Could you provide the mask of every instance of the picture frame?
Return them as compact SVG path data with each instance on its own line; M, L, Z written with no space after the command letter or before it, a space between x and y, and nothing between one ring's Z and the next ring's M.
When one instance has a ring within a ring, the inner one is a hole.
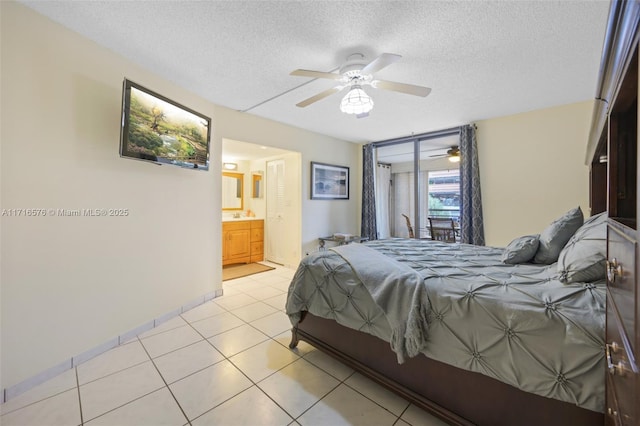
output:
M349 167L316 162L311 162L310 188L311 200L336 200L338 199L349 200L349 188L350 184L349 173Z

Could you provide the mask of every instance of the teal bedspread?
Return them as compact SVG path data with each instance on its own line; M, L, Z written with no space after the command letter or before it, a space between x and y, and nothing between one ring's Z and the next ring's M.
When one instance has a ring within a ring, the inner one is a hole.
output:
M302 260L289 288L286 310L294 326L298 323L302 311L308 311L317 316L334 320L345 326L371 334L389 342L401 363L405 357L415 355L415 348L428 357L464 369L484 374L528 392L572 403L602 413L604 405L604 362L605 282L564 284L558 281L556 265L508 265L501 262L502 249L422 240L391 239L374 241L362 245L318 252ZM419 317L423 322L417 326L415 322ZM398 295L390 290L398 288Z

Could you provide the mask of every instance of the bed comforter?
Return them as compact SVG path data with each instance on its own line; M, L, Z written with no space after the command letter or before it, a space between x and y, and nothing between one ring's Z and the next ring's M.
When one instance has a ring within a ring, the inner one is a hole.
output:
M558 281L557 265L509 265L501 262L503 249L421 240L392 239L372 241L340 254L341 248L318 252L303 259L289 287L286 309L293 326L298 323L303 311L335 321L347 327L368 333L389 342L401 363L405 356L417 355L398 343L397 335L415 331L414 318L423 318L424 324L418 327L417 340L412 337L410 347L431 358L464 369L484 374L528 392L572 403L587 409L602 412L604 405L604 364L605 282L564 284ZM389 288L404 288L404 293L392 295ZM384 254L388 260L376 262L378 254ZM357 260L368 256L373 260L368 263Z

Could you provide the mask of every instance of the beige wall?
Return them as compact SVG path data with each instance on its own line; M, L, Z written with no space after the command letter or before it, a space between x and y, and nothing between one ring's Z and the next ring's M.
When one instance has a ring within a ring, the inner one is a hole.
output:
M221 287L221 142L223 137L301 152L302 182L308 182L310 161L338 163L359 171L360 146L214 105L14 2L0 2L1 24L1 209L33 208L129 208L127 217L1 217L1 351L0 388L10 387ZM213 118L212 163L209 173L122 159L118 153L122 81L126 77ZM359 201L360 175L352 172L351 200L337 202L309 201L308 185L302 184L301 211L302 222L295 225L302 247L316 245L315 238L338 229L359 229Z
M585 152L593 103L589 101L477 122L477 133L486 241L487 245L505 246L514 238L521 235L539 233L553 220L574 207L580 205L586 217L589 216L588 180L589 172L584 163Z

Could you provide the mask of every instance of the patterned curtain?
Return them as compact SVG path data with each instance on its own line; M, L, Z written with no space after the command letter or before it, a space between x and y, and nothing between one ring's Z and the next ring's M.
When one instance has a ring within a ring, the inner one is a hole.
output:
M363 162L362 207L361 230L361 236L369 238L369 240L373 240L377 239L376 211L375 206L375 172L376 170L374 158L374 148L373 144L367 144L363 146Z
M460 128L460 153L461 159L460 168L461 214L461 239L463 243L478 245L485 245L482 208L480 180L475 129L473 126L467 125Z

